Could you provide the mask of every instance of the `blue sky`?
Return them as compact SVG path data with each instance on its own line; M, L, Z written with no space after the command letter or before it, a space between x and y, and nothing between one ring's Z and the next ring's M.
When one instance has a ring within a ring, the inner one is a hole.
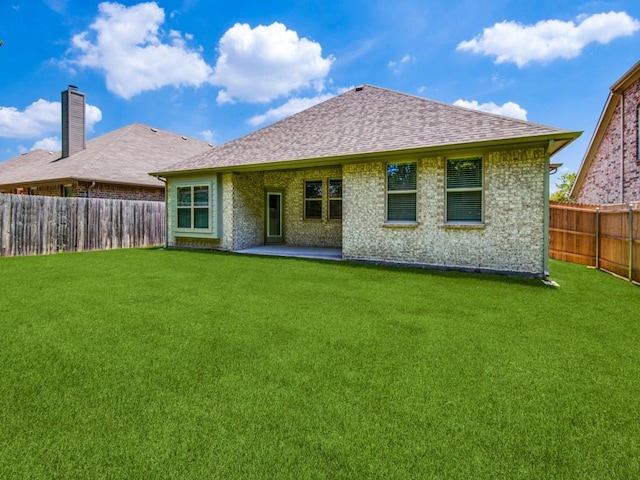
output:
M562 172L577 171L607 97L609 87L640 59L640 3L636 0L569 1L565 0L463 0L431 0L251 1L159 0L155 2L96 2L85 0L0 0L0 115L0 162L35 148L60 149L60 92L72 83L87 95L89 139L135 122L203 139L218 145L273 122L356 85L371 84L448 103L455 103L584 133L581 138L553 159L565 163Z

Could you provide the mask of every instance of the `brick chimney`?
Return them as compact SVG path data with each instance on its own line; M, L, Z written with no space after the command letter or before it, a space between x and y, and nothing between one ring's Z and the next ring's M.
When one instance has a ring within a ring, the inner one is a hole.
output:
M62 101L62 159L86 149L85 148L85 95L77 90L77 86L69 85L69 88L61 93Z

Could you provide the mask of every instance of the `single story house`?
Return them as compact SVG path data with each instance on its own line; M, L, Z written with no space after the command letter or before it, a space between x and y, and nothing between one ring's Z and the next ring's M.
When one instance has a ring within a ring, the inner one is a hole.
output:
M36 195L164 201L165 185L159 180L148 175L149 171L166 167L180 159L185 159L197 154L212 150L212 146L206 142L136 123L126 126L90 140L85 141L85 96L74 87L62 92L62 152L34 150L0 163L0 193L29 194Z
M233 251L273 243L295 246L340 248L344 259L487 271L542 277L548 272L548 207L550 157L578 137L580 133L458 107L365 84L271 125L152 174L167 181L168 247L219 249Z
M619 79L611 88L604 108L575 180L570 196L579 203L596 205L640 202L640 62L638 62Z

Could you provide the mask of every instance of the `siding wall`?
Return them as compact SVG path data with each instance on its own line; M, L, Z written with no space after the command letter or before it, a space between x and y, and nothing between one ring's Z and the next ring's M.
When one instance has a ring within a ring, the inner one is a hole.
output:
M541 276L544 272L544 195L545 157L543 149L492 152L484 155L485 226L445 226L445 157L422 158L418 162L418 194L417 227L385 225L385 163L381 162L348 165L343 168L344 196L343 240L343 257L347 259L384 261L512 272Z
M630 85L624 92L621 101L614 111L601 142L597 147L595 155L582 187L576 196L577 203L599 205L617 203L640 201L640 164L637 160L638 156L638 108L640 104L640 80Z

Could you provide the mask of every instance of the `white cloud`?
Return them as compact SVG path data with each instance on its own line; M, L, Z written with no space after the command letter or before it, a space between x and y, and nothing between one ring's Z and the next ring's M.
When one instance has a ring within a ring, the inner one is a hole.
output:
M36 138L46 134L61 131L61 103L39 99L21 111L14 107L4 107L0 106L0 137L11 138ZM98 122L102 119L102 111L97 107L87 104L85 107L85 113L86 127L88 131L92 131L94 124Z
M39 149L54 152L61 151L61 142L60 137L54 136L52 137L46 137L42 139L35 142L31 149L32 150Z
M165 17L164 10L154 2L142 3L129 7L116 3L103 2L98 5L99 13L95 21L90 25L89 30L76 35L72 39L72 53L79 54L72 63L104 72L108 89L120 97L128 99L145 91L159 89L167 85L180 86L184 85L197 86L207 82L213 70L202 58L199 52L188 48L186 43L193 38L172 29L164 38L159 27L164 23ZM167 43L162 42L166 38Z
M399 61L395 61L393 60L388 62L388 67L394 69L394 67L399 67L402 65L412 61L416 61L414 57L408 54L405 54Z
M477 100L469 101L458 99L453 103L454 105L466 108L483 111L491 113L510 117L522 120L527 120L527 111L514 102L507 102L500 106L493 102L489 102L480 104Z
M335 96L335 94L328 93L310 98L291 98L284 104L278 107L270 109L263 114L252 117L247 121L252 125L257 126L268 122L272 122L287 117L313 106Z
M45 0L45 4L51 9L60 14L61 14L65 13L67 5L67 0Z
M461 42L456 50L495 56L497 63L513 62L522 67L532 62L549 62L559 58L573 58L579 55L584 47L593 42L605 44L618 37L629 36L640 30L640 21L631 17L625 12L613 12L590 15L582 15L577 18L577 25L573 21L545 20L532 25L524 25L511 21L505 21L484 29L482 34L470 40Z
M296 32L288 29L282 24L277 22L267 26L260 25L252 29L248 24L236 24L224 34L219 43L219 55L212 80L214 84L223 87L218 96L217 103L231 103L236 100L252 102L267 102L303 88L314 87L319 93L324 87L324 81L335 59L330 55L323 59L321 45L306 38L299 38Z
M214 138L215 136L213 131L211 130L204 130L200 132L199 133L200 138L209 143L213 145L214 143Z

